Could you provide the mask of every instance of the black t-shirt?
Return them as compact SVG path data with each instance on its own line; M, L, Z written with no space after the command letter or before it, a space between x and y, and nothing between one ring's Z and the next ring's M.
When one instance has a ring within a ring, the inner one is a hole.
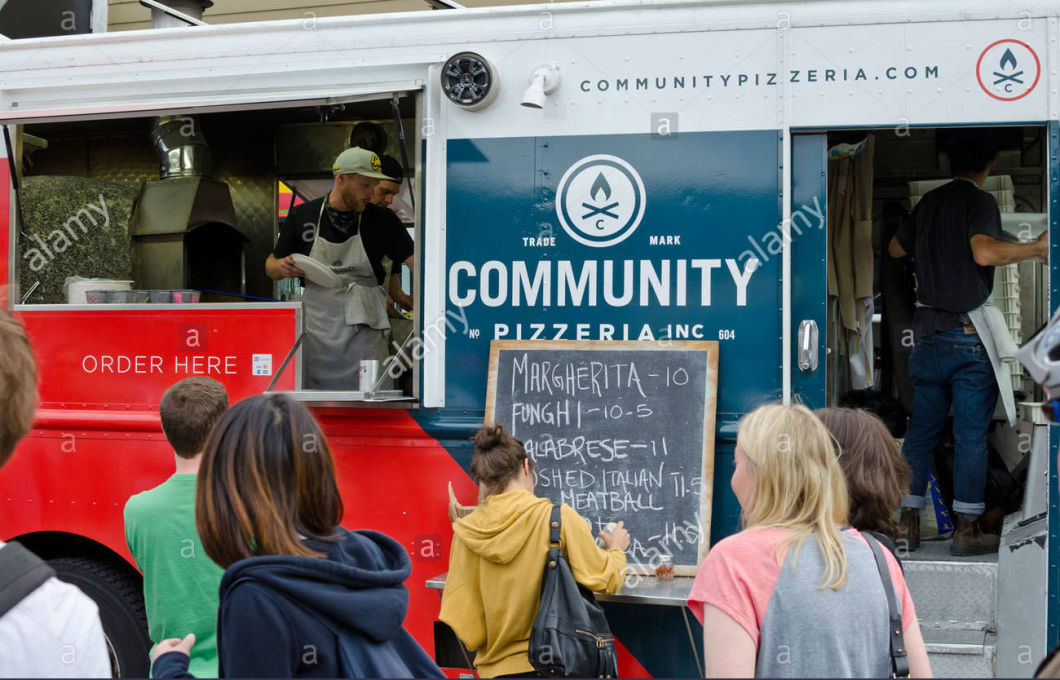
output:
M917 301L929 307L918 307L914 317L914 332L916 337L923 337L951 329L966 320L965 314L984 303L993 290L994 266L978 266L974 260L970 240L974 235L981 234L1000 239L1002 234L1000 212L994 198L969 180L959 178L927 193L916 206L909 218L897 232L898 241L904 250L914 258L917 283Z
M321 208L326 196L296 206L291 209L282 227L273 252L275 258L282 258L295 253L309 255L312 248L317 221L320 216L319 236L332 243L342 243L360 232L366 253L379 283L383 283L385 276L381 258L388 256L395 264L395 269L414 253L414 243L401 221L391 210L368 203L362 214L359 227L354 219L351 230L346 231L332 222L326 210L321 217Z

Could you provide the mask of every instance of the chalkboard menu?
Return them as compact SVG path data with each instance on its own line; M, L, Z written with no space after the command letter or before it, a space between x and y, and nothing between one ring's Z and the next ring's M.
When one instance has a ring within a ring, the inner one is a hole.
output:
M492 341L486 407L486 423L499 422L521 440L536 466L536 494L569 504L594 526L594 534L611 522L623 521L632 538L629 563L636 571L653 571L660 555L671 554L677 574L692 574L707 550L710 533L718 355L718 342L552 341Z

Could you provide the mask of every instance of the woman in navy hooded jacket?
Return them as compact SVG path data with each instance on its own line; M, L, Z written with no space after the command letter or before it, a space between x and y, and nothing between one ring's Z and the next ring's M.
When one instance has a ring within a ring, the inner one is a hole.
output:
M407 610L408 592L403 583L412 571L408 554L396 540L375 531L349 531L339 525L343 511L330 450L318 425L305 407L284 395L260 395L239 402L223 416L208 439L197 484L196 525L208 557L226 569L220 585L217 637L220 677L444 677L439 668L402 626ZM194 643L194 636L160 642L153 655L153 678L189 677L187 652Z

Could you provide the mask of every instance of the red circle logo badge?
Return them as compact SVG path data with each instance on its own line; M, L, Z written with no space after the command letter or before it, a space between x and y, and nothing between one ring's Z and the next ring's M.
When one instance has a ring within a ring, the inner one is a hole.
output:
M1031 47L1022 41L1011 39L1004 39L997 41L986 47L980 55L977 64L977 77L980 87L992 98L1002 101L1016 101L1028 95L1035 87L1040 79L1041 69L1039 57Z

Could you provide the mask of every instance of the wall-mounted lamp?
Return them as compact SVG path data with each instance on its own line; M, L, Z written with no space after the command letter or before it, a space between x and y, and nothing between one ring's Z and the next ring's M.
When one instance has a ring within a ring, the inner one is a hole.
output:
M530 77L530 83L523 95L521 105L528 108L539 109L543 108L547 95L552 94L558 87L560 78L558 64L549 64L536 67Z

